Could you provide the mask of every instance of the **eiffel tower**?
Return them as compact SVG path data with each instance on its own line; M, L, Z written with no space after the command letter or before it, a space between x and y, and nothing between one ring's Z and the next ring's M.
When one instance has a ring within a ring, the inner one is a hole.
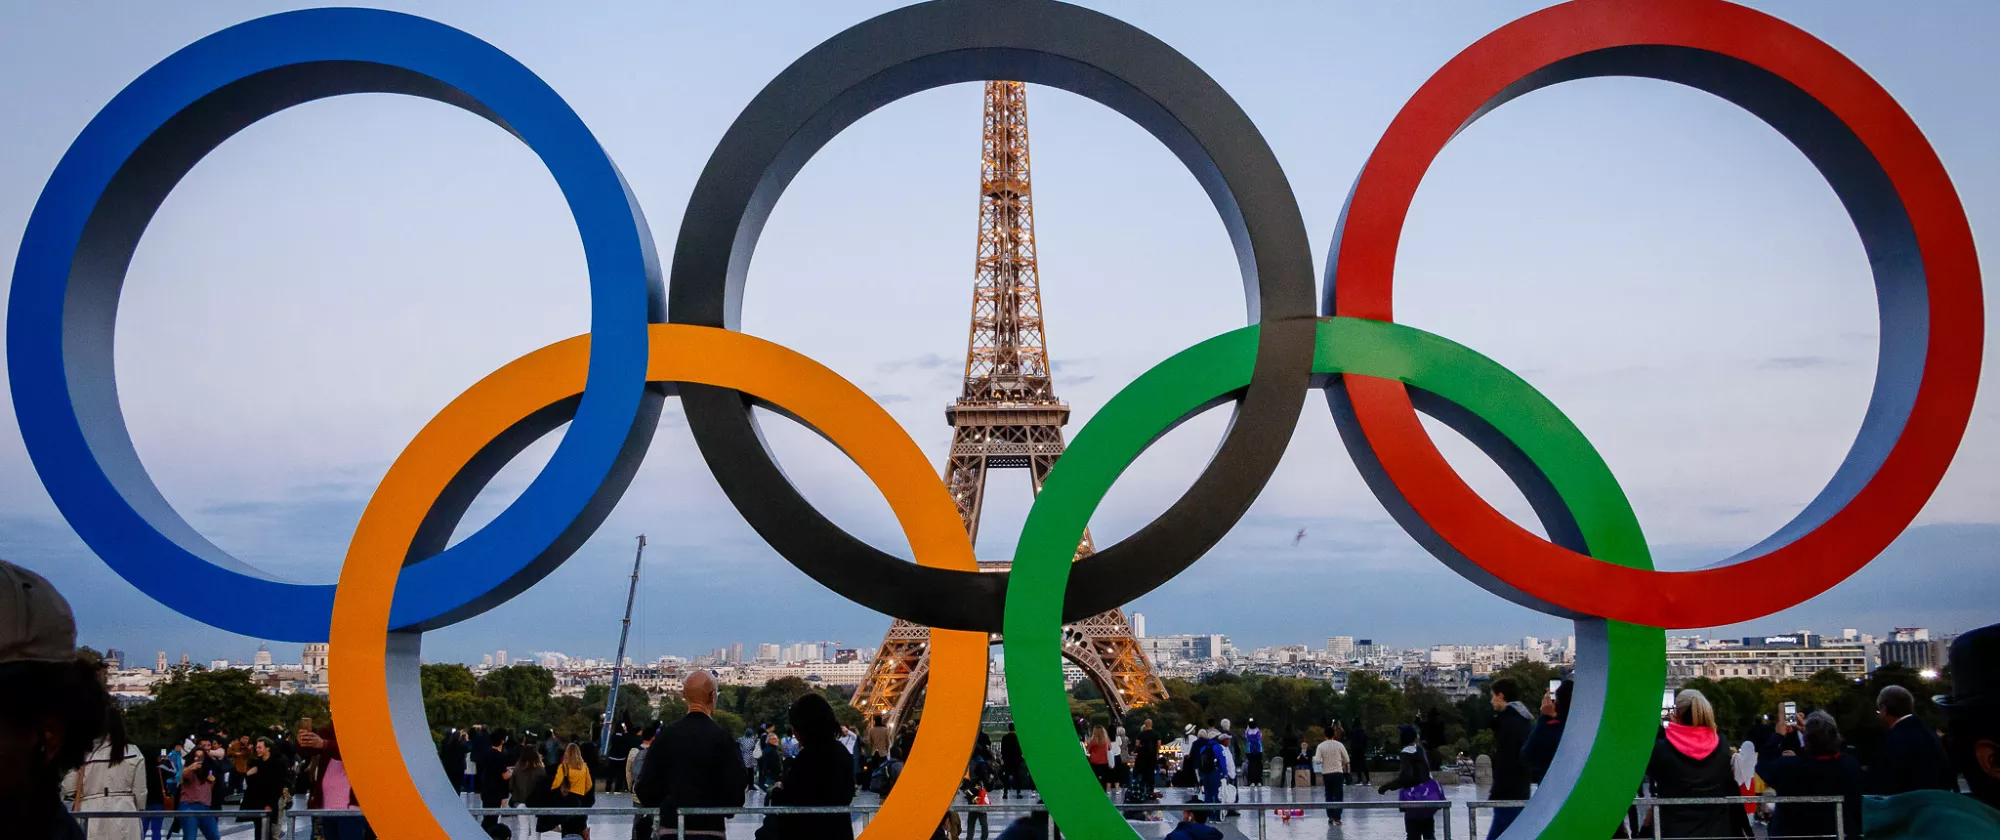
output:
M1035 493L1064 449L1062 429L1069 419L1070 407L1054 395L1045 342L1034 235L1024 83L995 80L986 84L978 241L970 332L962 395L945 412L955 436L942 472L969 535L976 544L987 473L991 469L1028 469ZM1114 716L1166 699L1165 690L1141 649L1122 610L1115 609L1063 627L1064 653L1100 690ZM927 628L898 618L893 623L851 704L867 714L885 714L893 725L906 718L920 701L929 666ZM981 561L981 572L1005 572L1011 563ZM1087 530L1076 552L1078 560L1094 552Z

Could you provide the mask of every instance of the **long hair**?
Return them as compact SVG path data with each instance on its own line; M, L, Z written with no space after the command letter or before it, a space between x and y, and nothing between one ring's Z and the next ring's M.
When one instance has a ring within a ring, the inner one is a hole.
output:
M1677 695L1675 719L1684 725L1713 730L1717 729L1714 712L1711 704L1700 691L1693 689L1684 689Z
M562 758L562 767L571 774L582 773L587 773L588 769L583 759L580 746L575 742L570 742L564 750Z
M1104 726L1095 726L1091 729L1089 739L1091 744L1108 744L1109 740Z
M107 736L115 706L97 667L79 658L61 662L19 661L0 664L0 720L10 727L25 726L28 721L54 719L63 729L60 749L44 755L30 772L35 783L54 787L63 773L81 766L99 738Z
M543 767L544 763L540 751L529 746L521 749L515 765L516 769L524 770Z

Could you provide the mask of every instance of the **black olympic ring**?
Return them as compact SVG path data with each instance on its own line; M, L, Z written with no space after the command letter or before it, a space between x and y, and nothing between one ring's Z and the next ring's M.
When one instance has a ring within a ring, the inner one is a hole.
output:
M835 134L881 106L922 90L960 82L1006 79L1049 85L1096 100L1138 123L1175 153L1202 184L1222 217L1238 256L1252 319L1262 325L1255 369L1217 453L1185 494L1151 524L1077 564L1062 614L1067 622L1106 611L1151 591L1192 564L1229 531L1261 491L1284 454L1310 382L1316 304L1309 242L1295 197L1273 152L1240 106L1206 73L1163 41L1102 13L1045 0L948 0L894 10L841 32L794 61L756 96L723 136L694 188L674 251L667 304L670 322L736 329L747 268L764 222L790 179ZM928 568L897 558L846 533L801 497L766 449L744 394L710 386L682 385L680 395L695 440L722 489L757 533L800 571L846 598L881 613L935 628L999 632L1007 575Z

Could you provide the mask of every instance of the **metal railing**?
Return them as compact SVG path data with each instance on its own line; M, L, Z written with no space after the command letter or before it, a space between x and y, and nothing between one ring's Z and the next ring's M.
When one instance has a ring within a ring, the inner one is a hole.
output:
M1810 835L1806 837L1826 837L1842 840L1847 837L1844 798L1836 795L1816 796L1766 796L1687 797L1683 798L1637 797L1632 802L1633 808L1647 808L1652 828L1651 836L1657 840L1661 837L1660 807L1704 805L1828 805L1833 807L1835 831L1830 835ZM1463 802L1467 810L1469 831L1472 837L1478 837L1478 811L1482 809L1513 808L1526 807L1528 800L1469 800ZM1639 837L1640 826L1628 824L1626 828L1632 837Z
M1243 802L1206 803L1200 802L1161 802L1134 804L1112 803L1112 807L1121 812L1175 812L1179 811L1256 812L1256 840L1266 840L1269 815L1274 812L1319 809L1398 811L1423 810L1435 812L1441 840L1451 840L1451 801L1428 801L1410 802L1375 801ZM676 837L686 838L686 819L691 816L846 814L859 816L864 827L869 815L880 809L878 804L840 806L758 806L723 808L680 808L676 815ZM1003 803L980 805L954 804L948 809L954 812L1010 813L1046 811L1047 807L1039 802L1023 802L1019 804Z
M1197 811L1255 813L1257 840L1266 839L1269 815L1282 811L1403 811L1417 809L1434 811L1442 840L1452 839L1452 811L1457 805L1466 808L1468 837L1478 838L1479 810L1528 806L1528 800L1368 801L1314 801L1284 802L1159 802L1135 804L1111 803L1116 810L1127 813ZM1646 808L1652 817L1652 837L1660 837L1659 808L1692 805L1826 805L1834 807L1835 837L1846 837L1846 817L1841 796L1738 796L1686 798L1637 797L1632 800L1632 807ZM878 803L842 806L753 806L722 808L680 808L676 818L676 837L686 837L686 819L690 816L747 816L841 814L859 819L863 827L880 807ZM659 807L602 806L598 807L535 807L467 808L471 817L657 817ZM233 822L257 818L258 811L235 809L204 810L83 811L72 814L80 823L95 819L212 819ZM363 810L286 809L265 813L270 825L283 824L285 837L301 837L296 831L299 819L362 817ZM959 813L1031 813L1048 810L1040 801L1019 800L981 805L953 804L949 810ZM1635 837L1639 826L1628 826Z

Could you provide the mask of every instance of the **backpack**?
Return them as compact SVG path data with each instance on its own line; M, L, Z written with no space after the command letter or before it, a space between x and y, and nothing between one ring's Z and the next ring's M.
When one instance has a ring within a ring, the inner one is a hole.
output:
M1219 743L1211 741L1197 748L1196 763L1196 768L1199 773L1206 774L1220 771L1220 764L1218 757Z

